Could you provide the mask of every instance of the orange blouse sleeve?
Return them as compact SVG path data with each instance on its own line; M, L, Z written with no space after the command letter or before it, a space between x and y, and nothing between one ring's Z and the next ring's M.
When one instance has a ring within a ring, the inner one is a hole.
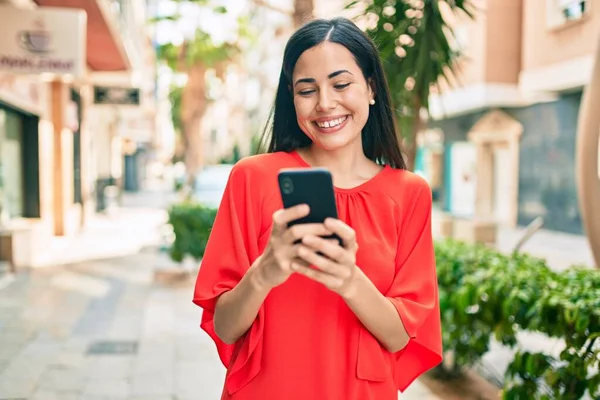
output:
M404 349L396 353L395 381L399 390L403 391L420 375L439 364L442 359L442 347L441 324L435 258L431 226L432 199L431 190L425 180L418 179L420 183L413 201L407 203L404 218L399 230L399 241L396 259L396 274L393 282L386 295L396 308L410 339Z
M246 334L233 345L229 345L220 340L214 330L214 315L216 302L220 295L234 288L258 256L258 237L260 233L260 226L257 197L252 189L258 188L249 178L247 168L241 168L238 163L232 170L222 198L199 270L194 291L193 302L203 309L200 326L215 342L220 359L228 370L225 383L226 389L231 393L237 391L259 373L261 359L264 313L263 306L259 311L258 316Z

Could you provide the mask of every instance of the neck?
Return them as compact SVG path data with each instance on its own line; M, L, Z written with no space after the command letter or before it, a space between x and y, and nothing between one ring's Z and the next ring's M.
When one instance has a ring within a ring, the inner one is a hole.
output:
M336 186L342 187L353 184L366 174L371 175L369 171L373 171L375 164L365 156L362 147L362 142L359 146L348 146L333 151L320 148L314 145L306 149L299 151L305 160L313 167L324 167L330 170Z

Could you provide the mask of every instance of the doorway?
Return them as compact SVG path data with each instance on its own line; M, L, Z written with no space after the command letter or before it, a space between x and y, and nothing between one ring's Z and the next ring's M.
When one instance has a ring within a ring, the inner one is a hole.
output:
M522 124L506 113L500 110L492 110L483 116L471 129L468 134L469 141L475 144L477 156L476 167L477 175L475 207L475 217L480 220L492 221L499 225L514 227L517 223L518 201L519 159L519 143L523 128Z

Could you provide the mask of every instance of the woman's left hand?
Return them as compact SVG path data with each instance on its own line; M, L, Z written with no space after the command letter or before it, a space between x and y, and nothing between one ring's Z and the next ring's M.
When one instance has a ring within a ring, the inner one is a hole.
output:
M337 240L326 239L313 235L303 236L302 245L298 250L298 255L304 263L294 262L291 267L294 271L323 284L331 290L346 298L353 292L356 273L356 253L358 249L355 231L341 220L329 218L325 221L325 227L343 240L343 246L338 245ZM322 255L317 254L319 251Z

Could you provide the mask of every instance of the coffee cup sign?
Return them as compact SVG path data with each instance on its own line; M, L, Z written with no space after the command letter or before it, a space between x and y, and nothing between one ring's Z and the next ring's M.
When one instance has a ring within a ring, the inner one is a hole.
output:
M33 53L45 53L50 51L51 37L50 32L43 30L25 30L19 32L18 36L19 43L21 47Z
M12 74L38 74L43 73L74 78L86 76L86 41L87 15L85 9L76 9L52 7L38 7L34 9L23 9L6 5L0 0L0 13L2 21L0 25L0 71Z

